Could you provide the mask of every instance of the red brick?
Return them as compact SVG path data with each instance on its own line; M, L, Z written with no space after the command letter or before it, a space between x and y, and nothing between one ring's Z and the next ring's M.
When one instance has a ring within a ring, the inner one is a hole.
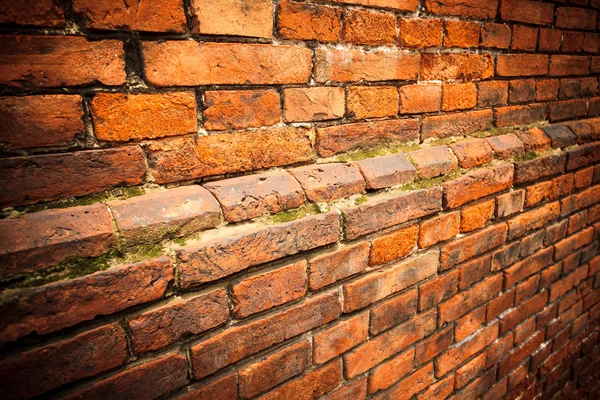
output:
M519 347L512 350L508 357L501 361L499 365L499 376L504 376L517 366L539 347L543 343L544 339L544 332L538 332L533 336L526 342Z
M556 11L556 27L561 28L573 29L592 30L596 29L596 21L598 14L597 12L588 9L575 7L558 7Z
M355 163L364 177L366 182L367 189L379 189L386 188L402 184L413 180L416 175L416 169L403 153L399 153L362 160Z
M587 265L579 268L573 272L569 275L556 282L549 288L550 292L549 302L553 302L558 299L564 296L568 292L572 289L578 286L587 276Z
M536 50L539 29L525 26L521 25L514 25L513 27L512 34L511 49L515 50L532 51Z
M368 313L363 313L350 319L341 321L318 333L313 336L313 344L314 346L313 359L314 364L321 364L326 362L355 347L368 339L368 324L369 318Z
M344 14L344 25L342 33L342 39L346 42L369 45L390 45L394 44L396 37L396 18L392 13L373 12L357 9L347 9Z
M546 237L544 243L547 246L556 242L566 236L567 225L568 221L564 220L556 224L550 226L546 228Z
M476 0L466 4L459 0L426 0L425 4L428 10L436 14L460 16L478 19L494 19L496 15L498 6L498 0Z
M441 47L442 43L443 28L442 23L442 19L436 18L428 18L424 19L416 18L411 18L399 17L398 22L399 31L398 38L398 44L400 47L417 48Z
M456 321L455 330L455 341L459 342L463 340L481 328L485 324L486 314L486 307L484 306L471 312L460 318Z
M417 168L417 171L420 177L425 178L432 178L452 172L458 169L458 162L456 158L447 146L438 146L415 151L408 153L408 155Z
M588 73L590 69L590 58L586 56L558 55L552 55L550 58L550 67L549 72L551 76L574 75L584 75Z
M210 130L219 130L240 129L275 125L280 122L280 98L277 92L273 90L236 90L234 91L206 91L204 94L204 102L205 108L203 112L205 129Z
M188 382L187 375L187 361L184 355L177 353L172 353L162 357L131 368L73 392L64 398L71 400L80 399L104 399L109 398L119 400L123 400L135 398L158 398L183 386Z
M431 386L434 380L433 367L433 362L427 365L414 372L387 392L374 398L378 400L385 400L393 399L400 400L407 400L411 398L416 394Z
M55 282L37 288L25 289L6 297L2 307L2 329L0 333L0 342L5 343L13 341L34 332L41 335L57 331L95 318L100 315L108 315L141 304L162 298L173 277L173 268L168 258L162 257L154 260L114 267L89 275L77 278Z
M495 199L491 199L473 205L467 206L461 209L461 216L460 229L461 233L468 232L481 228L488 224L494 218L495 204Z
M595 204L600 197L600 186L596 185L581 192L576 195L571 196L561 200L561 215L565 216L572 213Z
M74 0L73 5L73 11L84 28L111 30L128 30L158 32L174 32L181 33L186 30L186 18L182 3L162 1L131 5L120 1L112 0L93 1L89 0Z
M564 125L556 124L542 127L542 129L546 135L551 139L551 146L555 148L559 148L568 147L576 143L577 139L574 133L570 130L568 126Z
M0 84L15 87L31 86L36 87L57 87L86 85L96 82L110 86L118 86L124 84L126 79L123 42L116 40L89 41L85 38L80 36L45 36L24 35L20 36L0 36L0 47L3 51L0 55Z
M460 273L459 289L464 290L474 283L482 279L490 272L491 264L491 256L488 255L466 262L462 264L457 267Z
M300 261L277 269L272 271L250 277L234 285L231 290L231 295L234 306L233 312L236 318L243 318L261 311L263 311L300 298L306 294L307 279L306 268L306 261Z
M500 0L500 15L503 20L521 22L539 25L550 25L553 23L554 9L554 5L550 3L540 3L528 0Z
M356 380L341 387L324 398L327 400L336 400L357 399L363 400L366 399L367 393L367 376L360 377Z
M584 37L583 50L583 51L588 53L597 54L600 48L600 35L596 33L588 33L586 32Z
M525 235L527 233L542 227L550 222L552 222L558 218L560 214L560 206L558 202L550 203L543 206L520 214L508 220L509 238L512 239Z
M540 54L499 54L497 61L497 75L507 77L522 76L529 76L546 75L548 72L548 56Z
M448 398L454 389L454 376L449 376L445 378L440 380L439 380L434 384L430 385L429 388L418 397L419 400L433 400L445 398Z
M246 0L239 1L231 0L192 0L191 4L192 18L192 25L191 29L193 33L207 34L212 35L232 35L271 38L273 27L273 4L267 0L256 0L258 1Z
M263 350L306 331L335 320L341 314L341 306L337 292L330 292L306 300L301 304L285 311L245 324L235 326L193 346L190 352L193 375L194 379L199 379L215 372L220 369L245 357Z
M567 170L570 171L600 162L600 144L596 143L591 143L589 144L583 145L569 151L568 152Z
M381 303L371 309L370 314L370 322L369 331L374 335L384 331L401 323L407 320L415 315L417 310L417 290L413 289Z
M412 225L412 226L400 229L396 231L376 238L371 241L369 265L371 266L384 264L403 257L411 252L416 247L418 232L418 225Z
M228 400L237 396L237 377L235 373L231 373L223 377L209 383L203 381L197 384L187 386L184 391L173 397L173 399L182 400Z
M420 343L416 346L415 361L419 364L426 362L449 348L453 341L453 327L450 326Z
M10 381L10 398L27 398L41 394L65 384L84 378L92 376L124 364L127 358L127 345L124 330L117 324L112 324L79 334L69 339L59 341L5 358L0 364L0 376L5 387Z
M520 80L513 80L510 82L509 95L509 104L532 102L535 96L535 83L534 79L524 79Z
M554 251L551 247L538 252L534 255L505 269L504 273L505 277L505 284L508 289L517 283L541 271L552 264Z
M562 31L557 29L545 28L540 29L538 49L540 51L545 51L558 52L561 46L562 42Z
M474 358L468 362L463 366L457 369L456 373L455 382L456 388L459 389L465 386L482 371L485 369L485 354L482 353Z
M532 254L543 247L543 243L545 238L545 230L543 229L532 234L527 236L522 239L521 256L524 257L528 256Z
M69 259L77 257L91 257L98 256L108 251L110 247L116 244L116 237L113 230L111 216L106 206L99 204L62 209L48 210L24 215L17 218L0 220L0 260L4 266L0 275L4 278L17 274L31 272L57 265Z
M422 136L423 140L429 138L444 138L452 136L459 136L468 135L476 132L485 131L491 128L492 124L492 110L479 110L445 115L424 117L422 125Z
M317 40L321 42L335 42L339 40L341 32L341 10L331 7L293 2L286 0L279 3L277 15L277 29L281 36L289 39L312 40Z
M436 54L432 53L424 53L421 61L420 80L442 80L442 81L455 80L467 81L491 78L494 72L494 64L491 54L451 53Z
M565 123L573 132L577 137L577 143L582 144L589 142L600 139L600 130L597 134L595 127L591 124L584 121L573 121Z
M516 134L523 144L526 151L541 151L549 148L551 143L550 137L547 137L542 129L535 128L527 131L520 131L516 133Z
M177 251L177 256L179 264L179 279L182 287L187 288L203 283L213 281L240 271L250 267L291 255L337 241L339 234L339 216L334 212L325 214L307 217L283 224L271 226L250 226L233 234L225 230L220 234L209 237L186 246ZM285 241L279 241L280 237L286 237ZM250 245L260 243L260 246Z
M203 295L172 298L169 302L159 308L152 309L132 318L127 322L131 338L132 349L135 354L139 354L168 346L181 338L202 333L226 322L229 318L229 310L226 290L218 289Z
M495 298L491 300L487 306L487 321L488 323L502 314L507 310L513 306L514 302L515 295L515 291L510 291L499 295ZM512 337L510 341L512 344Z
M556 79L546 79L542 80L536 80L536 89L535 100L537 101L552 100L556 100L558 94L559 86L559 81Z
M511 187L513 182L513 169L512 165L502 165L486 169L475 171L455 180L443 183L444 199L445 207L455 208L483 197L503 191Z
M149 164L156 182L161 184L185 180L192 180L200 177L224 174L234 172L239 172L312 161L314 156L310 137L313 133L312 129L304 127L275 127L265 130L242 131L197 137L184 137L168 139L148 143L147 150Z
M54 0L27 0L18 2L3 2L0 6L0 24L10 24L27 25L49 27L65 27L65 17L62 5L57 4Z
M435 329L435 311L433 310L415 317L407 322L387 331L364 343L355 349L343 355L345 372L345 376L349 379L363 373L379 363L432 333Z
M569 119L577 118L586 116L587 110L587 99L581 99L579 100L569 100L550 103L549 106L550 121L559 121Z
M146 171L146 167L142 150L136 146L106 149L82 151L72 153L16 157L3 159L0 163L0 187L2 187L0 205L2 207L31 204L43 201L50 201L75 196L82 196L103 191L118 186L128 186L141 184Z
M444 275L441 275L423 284L419 288L419 311L425 310L439 303L455 294L458 290L459 272L458 270L454 270Z
M341 198L348 197L355 194L364 192L365 186L364 180L358 168L351 164L331 163L295 168L287 171L300 183L306 194L308 200L316 202L327 202Z
M561 47L561 52L581 52L584 43L585 37L584 32L566 31L562 31L563 35L563 41Z
M364 52L360 50L317 48L315 52L316 59L315 80L319 82L356 82L361 80L368 81L415 80L419 71L420 55L397 50Z
M570 193L573 187L573 178L572 174L567 174L556 178L550 181L546 181L527 187L526 203L528 207L538 204L546 200L553 200Z
M315 290L353 275L362 272L367 268L369 249L367 241L348 247L343 247L333 252L326 253L309 260L309 289Z
M494 110L494 118L496 126L501 127L534 123L546 120L546 104L530 104L532 105L518 106L513 106L498 108Z
M542 310L546 306L548 297L548 292L544 291L525 301L501 317L501 333L503 334L513 329L522 322Z
M200 186L192 185L150 193L124 200L112 201L108 203L120 234L119 238L129 244L158 241L166 236L185 236L199 231L217 227L221 222L221 210L219 204L212 196L209 191Z
M566 238L555 244L556 253L555 254L555 259L559 260L563 258L578 249L583 247L588 244L592 242L594 232L592 227L589 228L569 237Z
M441 326L446 322L452 322L463 315L487 302L498 295L502 287L502 275L495 275L487 278L483 281L473 285L469 291L463 291L452 297L448 300L440 304L439 309L439 322Z
M367 203L347 209L343 211L345 220L345 234L347 239L351 240L367 234L371 233L403 223L407 221L435 213L441 210L441 191L439 187L434 187L430 189L416 191L391 197L386 196L378 200L372 200Z
M204 185L217 199L223 211L226 220L230 222L238 222L258 217L268 212L272 214L302 206L304 202L304 194L302 188L294 178L287 173L275 171L276 172L267 172L257 175L244 176L223 180L205 183Z
M477 89L475 84L471 82L472 83L454 84L447 84L443 85L443 93L442 110L447 111L468 109L476 106L477 102Z
M492 161L493 157L493 153L492 149L484 139L468 139L470 140L461 141L450 146L451 149L458 159L460 167L468 169L486 164Z
M505 135L490 137L486 139L486 140L494 152L494 157L500 159L506 159L511 158L524 153L525 151L523 143L519 139L515 134L507 134Z
M367 275L365 275L359 279L343 286L344 302L344 312L351 312L365 307L375 302L415 284L436 273L438 262L438 252L433 251L411 258L385 269L376 270Z
M348 4L361 5L370 7L374 7L391 9L403 11L407 11L414 12L419 4L419 0L331 0L335 3L343 3Z
M244 399L252 397L273 387L284 381L301 373L305 370L309 362L311 347L309 342L305 341L291 345L252 364L244 368L239 371L239 396Z
M144 42L142 47L146 77L150 83L156 86L176 86L256 84L287 84L308 82L312 67L311 51L306 48L280 45L232 43L202 43L189 40L183 41ZM263 65L265 59L278 61ZM209 68L218 64L221 68ZM172 63L175 58L178 63Z
M501 245L506 241L506 237L507 229L505 224L501 224L492 226L476 233L451 242L445 245L441 249L441 263L442 269L447 269L455 265Z
M579 79L573 78L568 79L560 79L559 99L569 99L579 97L580 93L580 83Z
M311 88L294 88L284 89L284 120L288 122L329 120L343 117L345 112L345 96L343 88L333 87L313 87Z
M566 154L554 154L552 155L544 156L528 161L514 163L515 171L515 184L521 184L539 180L543 178L557 174L563 173L565 168L566 158Z
M496 199L496 218L502 218L521 212L523 208L524 200L524 190L518 190L513 192L498 196Z
M440 242L453 238L459 233L459 225L460 217L458 212L454 212L450 213L444 214L425 221L421 223L420 227L418 244L420 248L428 247Z
M574 189L581 189L592 185L594 174L594 166L589 167L579 171L574 174Z
M347 90L348 94L346 103L349 116L358 119L374 118L393 117L398 113L398 103L399 105L398 88L391 86L350 86Z
M442 94L441 85L418 85L407 85L400 87L400 113L405 114L410 114L432 112L439 111L441 102Z
M515 329L514 344L519 345L526 341L528 338L532 336L535 331L536 327L536 322L535 318L530 318Z
M444 40L444 46L449 47L463 47L461 48L477 47L479 43L480 29L480 24L477 23L459 20L446 20L444 23L444 29L445 33Z
M481 32L481 43L483 47L488 47L504 49L508 49L511 41L511 29L509 25L497 23L492 23L488 22L488 23L483 24Z
M321 128L317 128L316 143L316 148L319 155L323 157L328 157L337 153L344 152L359 147L365 147L372 146L386 142L390 143L405 142L417 139L419 135L419 128L417 119L404 119L400 120L388 120L339 125Z
M36 147L65 146L72 145L75 139L84 135L85 131L83 120L82 98L78 95L44 95L40 96L12 97L0 97L0 146L10 149L16 149Z
M374 393L380 390L385 389L391 386L408 374L413 371L413 362L415 351L411 349L383 363L379 366L373 369L369 376L368 389L369 393Z
M478 100L477 105L483 107L487 107L499 105L506 105L508 101L508 81L486 81L478 83Z

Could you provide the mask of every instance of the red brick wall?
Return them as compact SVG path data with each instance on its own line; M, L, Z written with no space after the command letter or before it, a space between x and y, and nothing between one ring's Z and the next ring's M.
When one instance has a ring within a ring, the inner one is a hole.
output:
M600 394L600 17L598 0L299 0L26 0L0 3L0 231L0 389L6 398L241 399L404 399L597 398Z

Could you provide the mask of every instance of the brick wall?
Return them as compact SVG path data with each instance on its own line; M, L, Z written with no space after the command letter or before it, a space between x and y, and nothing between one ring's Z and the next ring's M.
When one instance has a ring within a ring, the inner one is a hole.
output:
M503 398L594 399L600 397L600 3L596 0L316 0L312 1L269 0L26 0L0 3L0 317L0 388L5 398L132 399L499 399Z

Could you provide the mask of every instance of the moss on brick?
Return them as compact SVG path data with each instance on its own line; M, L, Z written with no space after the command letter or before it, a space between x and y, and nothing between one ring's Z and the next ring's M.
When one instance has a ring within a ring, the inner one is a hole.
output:
M280 212L272 215L267 218L267 222L276 224L281 223L289 222L306 216L319 214L320 210L318 206L314 203L310 203L302 206L298 208Z

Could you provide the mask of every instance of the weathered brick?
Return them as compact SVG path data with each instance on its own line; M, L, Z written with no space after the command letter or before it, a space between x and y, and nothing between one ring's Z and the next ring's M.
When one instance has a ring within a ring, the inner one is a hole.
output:
M372 146L386 142L390 143L401 142L405 142L417 139L419 135L419 128L417 119L402 119L400 120L388 120L339 125L321 128L317 128L316 143L316 148L320 156L324 157L328 157L337 153L347 151L359 147L365 147Z
M172 298L169 302L158 308L152 309L132 318L127 322L131 338L131 345L134 353L139 354L165 347L184 337L200 334L224 323L229 319L229 310L226 290L219 289L208 293L192 297L188 296Z
M520 214L512 218L507 222L509 230L509 238L512 239L525 235L525 234L542 227L548 223L557 219L560 214L560 206L558 202L554 202Z
M385 269L376 270L367 275L365 275L359 279L343 286L344 302L344 312L349 312L363 308L394 293L398 292L406 288L435 274L438 264L438 251L431 251L422 255L410 258Z
M598 202L600 198L600 186L596 185L581 192L561 200L561 215L565 216L582 209L590 206Z
M454 347L450 348L448 352L443 354L436 359L436 375L442 376L451 370L460 365L472 356L487 346L494 342L498 335L498 327L496 323L487 327L478 334Z
M359 44L372 45L390 45L394 44L396 37L396 18L392 13L374 12L358 9L347 9L344 14L344 25L342 33L342 39L347 42Z
M351 240L361 236L400 224L407 221L435 213L441 210L441 191L439 187L434 187L430 189L414 191L407 194L402 194L398 196L388 196L376 201L370 201L367 203L344 210L346 239Z
M419 0L331 0L335 3L343 3L348 4L361 5L370 7L374 7L391 9L403 11L409 11L414 12L419 4Z
M581 99L579 100L570 100L554 102L549 104L549 109L550 121L559 121L581 117L584 117L587 113L587 99Z
M486 307L482 307L475 310L462 317L456 321L455 332L455 341L459 342L463 340L478 330L483 326L485 322L486 312Z
M543 343L544 339L544 332L537 332L526 342L519 347L512 350L508 357L501 361L499 365L499 375L504 376L522 362L526 358L532 353Z
M420 227L418 244L420 248L428 247L436 244L436 243L450 239L456 236L459 232L459 225L460 217L459 212L453 212L444 214L425 221L421 223Z
M554 251L551 247L538 252L534 255L505 269L504 273L505 277L505 284L508 289L517 283L537 273L552 264Z
M573 78L567 79L560 79L560 83L559 96L560 99L568 99L572 98L579 97L580 91L580 83L579 79Z
M492 149L494 153L494 157L500 159L506 159L511 158L524 153L525 151L523 143L519 139L515 134L505 134L507 135L496 136L485 139Z
M139 3L131 5L120 1L112 0L93 1L89 0L74 0L73 5L73 11L81 22L82 26L86 28L112 30L128 30L158 32L172 32L183 33L186 28L186 21L183 3L162 1L156 2L151 2L143 4Z
M505 243L507 235L507 228L505 224L497 224L468 236L451 242L445 245L441 249L441 268L445 270L455 265L501 245Z
M314 348L313 355L313 362L316 364L321 364L326 362L355 347L366 340L368 336L368 325L369 317L367 312L356 316L350 319L341 321L318 333L313 336L313 344Z
M163 257L153 260L115 267L83 277L51 283L37 288L25 289L7 295L2 307L2 324L3 328L0 332L0 342L5 343L12 341L34 332L41 335L58 331L85 321L91 320L100 315L108 315L141 304L162 298L173 277L173 268L168 258Z
M514 181L515 185L526 183L564 172L566 161L566 154L555 154L553 155L543 156L532 160L514 163L515 177Z
M274 171L276 172L267 172L257 175L245 176L205 183L204 185L215 197L219 203L226 220L230 222L238 222L258 217L267 212L273 214L286 210L300 207L304 202L304 193L298 182L290 175L284 172Z
M596 33L590 33L586 32L584 37L583 50L582 48L583 51L588 53L597 54L600 48L600 35Z
M444 46L449 47L460 47L464 48L477 47L479 43L480 31L480 24L478 23L459 20L446 20L444 23L444 29L445 33L444 38Z
M192 185L150 193L124 200L116 200L108 203L120 234L120 239L130 244L143 242L147 243L157 241L167 236L185 236L199 231L217 227L221 221L221 210L219 204L207 190L200 186Z
M345 111L345 96L343 88L333 87L314 87L310 88L294 88L284 89L284 120L288 122L309 121L316 121L343 118Z
M517 106L513 106L498 108L494 110L494 118L496 126L501 127L516 125L520 125L533 123L543 121L546 119L546 104L529 104L531 105Z
M516 291L512 290L499 295L495 298L490 301L487 307L487 321L488 323L496 318L502 314L507 310L513 306L514 302L515 292ZM501 353L500 358L504 355ZM512 343L512 337L511 340Z
M375 238L371 241L369 264L371 266L384 264L401 258L408 254L416 247L418 232L418 225L413 225L408 227L400 229L391 233Z
M320 255L309 260L309 289L315 290L364 271L367 267L368 263L369 247L367 242L363 242L349 247L343 247L335 251Z
M421 60L420 78L423 80L443 80L441 81L456 80L466 81L492 78L494 71L494 64L491 54L445 53L441 54L429 53L424 53Z
M300 183L306 194L308 200L316 202L326 202L364 192L365 186L365 182L358 168L352 164L332 163L293 168L287 171Z
M38 96L14 97L10 96L0 97L0 146L10 149L72 145L75 139L82 136L85 131L83 120L82 98L78 95L42 95Z
M433 138L444 138L452 136L457 136L468 135L473 133L490 129L492 125L492 110L481 110L477 111L471 111L446 115L424 117L422 125L422 139Z
M552 100L556 100L558 94L559 86L559 81L556 79L546 79L542 80L536 80L536 89L535 100L537 101Z
M377 51L364 52L359 50L332 49L320 47L315 50L316 61L315 80L320 83L329 81L338 82L377 81L402 80L414 80L419 72L420 55L399 50Z
M9 390L7 386L10 381L10 398L27 398L39 395L65 384L84 378L92 376L124 364L127 358L127 345L124 330L117 324L112 324L79 334L72 338L60 341L4 358L0 365L0 376L5 390Z
M493 160L493 151L485 139L470 139L469 140L461 141L457 143L450 145L450 147L457 158L460 167L468 169L487 164Z
M42 201L50 201L75 196L82 196L103 191L118 186L130 186L142 183L146 170L143 152L137 145L119 148L82 151L72 153L40 155L8 158L0 160L0 206L3 207L36 203Z
M75 86L90 84L96 81L109 86L118 86L124 84L126 79L123 42L116 40L89 41L81 36L36 36L32 35L12 36L0 36L0 84L15 87L26 87L31 86L40 87Z
M282 224L273 226L250 226L233 234L226 231L214 237L209 237L196 243L188 245L177 251L177 257L179 261L179 274L180 283L183 287L187 288L203 283L213 281L243 270L249 267L271 261L337 241L339 234L339 216L334 212L308 217ZM286 241L280 241L283 236Z
M502 334L514 329L518 325L525 320L542 310L546 306L549 292L545 291L537 294L502 316L501 319L500 329Z
M455 208L470 202L489 195L500 192L511 187L513 183L513 165L502 165L483 170L475 171L455 180L446 182L443 185L445 207L451 208Z
M419 288L419 310L422 311L434 306L453 295L458 291L459 271L457 270L453 270L444 275L440 275L434 279L422 284Z
M203 112L205 129L210 130L218 130L241 129L274 125L280 122L280 96L275 90L235 90L233 91L206 91L204 94L204 102L205 108Z
M596 134L596 130L593 125L588 123L584 121L575 121L571 122L567 122L566 125L570 128L577 138L577 143L582 144L593 141L600 138L600 131Z
M510 80L509 97L509 104L525 103L533 101L535 96L535 79L521 79L519 80Z
M512 33L511 49L515 50L532 51L536 49L538 37L538 33L539 29L531 27L520 25L514 25Z
M371 309L370 314L370 320L369 331L374 335L384 331L416 315L417 307L417 290L413 289L381 303Z
M538 51L547 51L558 52L561 46L562 42L562 31L557 29L547 28L540 28Z
M394 386L388 391L374 398L378 400L388 400L392 399L405 400L412 398L416 394L431 386L434 380L433 367L433 363L430 363L417 370Z
M301 341L301 342L291 345L252 364L244 368L239 371L239 396L244 399L250 398L275 386L282 382L303 372L309 363L311 348L309 341Z
M356 119L392 117L398 113L398 107L399 101L397 88L392 86L350 86L348 89L347 104L348 114Z
M25 0L18 2L3 2L0 6L0 24L12 24L51 27L65 27L65 16L63 7L52 0Z
M470 83L448 84L443 85L443 93L442 110L447 111L468 109L476 106L477 102L477 88L475 83Z
M314 158L311 142L312 129L301 127L278 127L265 130L253 131L243 131L196 137L186 137L167 139L147 144L148 160L156 183L165 183L195 179L200 177L253 170L310 161Z
M237 377L236 373L231 373L209 383L203 381L194 385L189 385L181 392L173 397L174 399L181 400L228 400L237 396Z
M566 232L568 223L567 219L560 222L552 225L551 225L546 228L546 234L544 244L546 246L550 245L558 241L566 236Z
M555 244L555 259L559 260L563 258L577 250L592 242L594 232L592 227L588 227L588 228L576 234L566 238Z
M550 148L551 143L551 139L545 135L542 129L536 128L525 131L520 131L516 133L518 137L523 144L526 151L541 151Z
M550 291L549 302L553 302L564 295L579 284L583 280L587 277L587 265L579 268L569 275L554 283L552 285L549 289Z
M568 31L563 30L562 32L563 36L563 40L561 46L561 51L566 53L571 52L581 52L584 43L585 37L584 32Z
M500 219L520 212L522 211L524 202L524 190L518 190L496 197L496 218Z
M416 18L411 18L399 17L398 22L399 31L398 38L398 45L402 47L415 48L441 47L443 31L442 20L438 18L428 18L424 19Z
M539 25L550 25L553 23L554 11L554 5L550 3L541 3L528 0L500 0L500 15L503 20L521 22Z
M457 267L460 273L459 289L464 290L474 283L483 279L489 272L491 268L491 258L490 254L464 263Z
M301 304L290 309L253 322L233 327L193 346L190 351L193 375L197 379L207 376L232 363L313 328L320 326L338 318L341 312L341 306L337 292L330 292L306 300Z
M571 193L573 186L573 178L572 174L567 174L558 177L550 181L546 181L527 187L526 202L528 207L538 204L545 200L554 200L567 194Z
M590 167L580 170L574 174L574 180L573 184L575 189L581 189L592 185L594 174L594 167L590 165Z
M497 67L496 71L499 76L509 77L518 76L529 76L546 75L548 72L548 56L540 54L499 54L497 62Z
M277 17L277 28L279 33L284 37L289 39L312 40L317 40L321 42L334 42L339 40L341 32L341 10L331 7L301 3L292 2L288 0L284 0L279 3Z
M454 389L454 376L449 376L439 380L435 383L430 385L428 389L419 396L419 400L433 400L437 399L446 398L451 395Z
M3 266L0 276L5 278L18 274L36 271L59 264L69 259L80 257L91 257L98 256L108 251L110 247L116 244L116 237L113 230L111 216L106 206L99 204L75 207L65 209L48 210L35 213L26 214L18 218L0 220L0 260Z
M461 209L461 216L460 229L461 233L468 232L481 228L488 224L494 216L495 206L495 199L491 199L476 204L467 206Z
M416 169L403 153L389 155L371 158L359 161L355 163L364 177L366 182L367 189L379 189L386 188L402 184L413 180L416 175Z
M214 35L232 35L271 38L273 27L273 4L268 0L243 0L239 1L233 0L192 0L191 5L191 10L193 14L191 31L195 33Z
M405 114L410 114L431 112L440 111L442 94L441 85L430 84L422 85L415 84L413 85L407 85L400 87L399 91L400 97L400 113Z
M498 6L498 0L477 0L467 3L465 3L459 0L426 0L425 4L428 10L436 14L460 16L478 19L494 19L496 15Z
M406 375L413 371L413 361L415 352L414 348L402 353L383 363L379 366L375 368L370 372L369 377L368 389L369 393L374 393L380 390L386 389L396 383Z
M364 376L346 384L325 397L326 400L343 400L351 398L360 399L365 399L367 395L367 378L368 377Z
M585 166L595 164L600 162L600 143L590 143L568 151L567 154L568 158L566 167L568 172Z
M481 34L481 45L485 47L490 47L504 49L508 49L511 42L511 29L509 25L497 23L486 23L482 25Z
M550 58L550 65L549 72L551 76L574 75L583 75L588 73L590 69L590 58L586 56L557 55L552 55Z
M597 12L588 9L575 7L558 7L556 11L556 27L561 28L573 29L592 30L596 29L596 21L598 14Z
M457 369L455 377L455 385L457 389L463 388L465 386L473 379L481 373L485 368L485 354L482 353L466 363L461 367Z
M408 155L417 168L417 171L420 177L425 178L431 178L446 174L458 170L458 162L456 158L447 146L438 146L415 151L408 153Z
M482 107L486 107L500 105L506 105L508 101L508 81L485 81L478 83L478 98L477 105Z
M311 51L306 48L282 45L231 43L199 43L195 41L181 41L146 42L142 45L146 77L151 84L158 86L176 86L256 84L281 84L306 83L309 79L312 67ZM265 60L277 60L264 65ZM221 68L210 68L218 64ZM171 60L179 60L175 64Z

